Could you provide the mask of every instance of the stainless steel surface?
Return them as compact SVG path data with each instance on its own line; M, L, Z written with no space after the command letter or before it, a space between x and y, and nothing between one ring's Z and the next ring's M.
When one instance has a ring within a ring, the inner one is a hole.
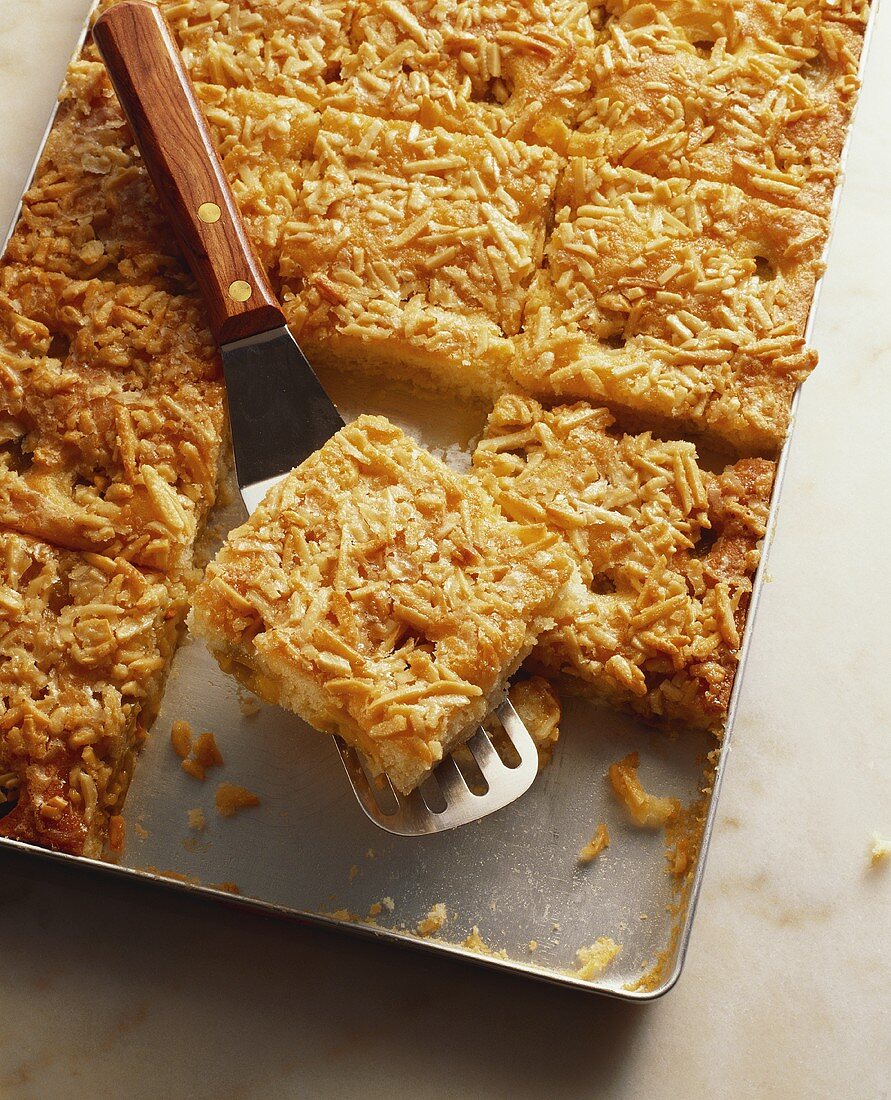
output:
M280 327L253 337L221 346L237 482L248 513L252 512L270 488L317 450L344 426L344 422L288 328Z
M502 760L484 728L480 726L466 745L472 754L486 787L478 793L470 788L452 756L446 757L423 785L406 797L400 794L384 776L371 777L362 763L359 754L339 739L336 743L359 805L370 820L385 831L401 836L417 836L456 828L473 822L507 806L526 792L535 780L538 769L538 751L528 731L509 701L505 700L494 712L517 753L517 764L507 764Z
M100 872L158 880L172 889L213 894L232 901L226 886L238 884L241 903L407 945L467 957L478 963L629 1000L650 1001L672 988L682 970L711 836L789 449L788 440L780 459L764 553L756 578L746 634L694 879L681 907L666 871L662 837L627 824L602 778L610 762L635 748L641 751L645 785L688 802L699 795L703 759L714 743L702 734L673 740L644 727L635 717L599 710L580 700L567 699L561 737L554 759L525 796L506 809L466 829L410 840L383 834L370 823L339 779L335 745L280 711L261 706L255 714L242 713L238 689L200 645L188 637L176 657L162 709L138 765L125 812L129 825L126 852L118 864L84 860L1 839L0 846L39 858L89 866ZM384 412L455 466L462 466L486 415L483 407L456 409L445 400L420 400L395 388L386 397L362 380L322 377L325 387L347 418L359 411ZM227 764L203 785L183 774L168 742L170 724L179 717L216 733ZM602 977L590 983L572 975L576 950L604 933L623 943L623 951ZM212 802L217 779L244 784L261 795L261 805L230 820L218 817ZM590 868L579 868L576 855L599 821L607 822L614 844ZM414 929L436 901L446 903L450 916L438 939L419 939ZM648 990L625 989L662 954L664 961L657 982ZM474 925L485 942L508 957L479 954L460 945ZM226 530L245 515L239 502L214 519L211 527ZM208 825L201 834L188 829L187 809L204 807ZM866 33L861 70L867 55L872 23Z

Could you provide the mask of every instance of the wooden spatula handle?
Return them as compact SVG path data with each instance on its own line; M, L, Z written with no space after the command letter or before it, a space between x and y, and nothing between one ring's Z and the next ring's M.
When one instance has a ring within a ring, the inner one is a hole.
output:
M94 24L93 35L146 165L187 260L203 292L212 333L220 345L248 337L284 324L285 318L245 232L243 222L172 34L157 6L144 0L124 0L105 12Z

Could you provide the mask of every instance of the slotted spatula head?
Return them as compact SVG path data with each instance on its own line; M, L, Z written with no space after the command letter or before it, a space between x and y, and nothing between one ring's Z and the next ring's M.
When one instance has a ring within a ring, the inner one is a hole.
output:
M253 511L268 490L342 428L344 423L285 324L285 317L253 249L172 34L158 8L144 0L123 0L99 17L92 32L145 163L183 251L204 296L210 329L220 348L225 374L237 479L248 513ZM529 733L507 701L496 711L521 761L516 768L503 764L482 727L469 743L488 790L482 794L471 792L453 759L445 759L422 789L403 799L389 785L371 781L355 751L341 747L341 754L361 807L378 826L401 835L421 835L445 830L476 820L512 802L530 786L537 771L537 753ZM384 796L388 787L392 799L387 814L375 796Z
M338 738L337 743L342 760L360 805L368 817L381 828L397 835L410 836L447 830L475 821L510 804L527 790L536 777L538 766L538 749L510 701L506 700L494 711L519 759L515 765L502 760L485 728L481 726L465 745L472 755L486 787L485 791L472 790L452 755L446 757L424 784L407 796L400 794L385 776L372 776L356 751Z

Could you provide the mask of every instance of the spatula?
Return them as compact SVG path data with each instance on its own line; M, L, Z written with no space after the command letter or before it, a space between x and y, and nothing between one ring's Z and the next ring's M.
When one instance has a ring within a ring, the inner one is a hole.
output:
M286 325L285 317L253 249L172 34L157 7L146 0L123 0L97 19L92 34L181 248L203 293L210 330L221 349L237 478L245 506L251 514L270 487L324 444L344 423ZM507 699L495 711L520 761L516 767L504 763L482 726L467 743L484 779L485 793L473 793L453 757L447 757L420 788L407 797L398 793L384 776L373 777L356 751L336 738L341 757L360 805L374 824L399 835L419 835L453 828L484 817L514 801L529 788L536 775L538 759L535 743Z

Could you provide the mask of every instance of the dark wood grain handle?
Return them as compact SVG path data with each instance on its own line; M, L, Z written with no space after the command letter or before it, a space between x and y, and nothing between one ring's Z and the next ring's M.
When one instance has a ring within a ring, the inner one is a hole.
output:
M94 24L93 35L146 165L182 249L205 298L212 333L220 345L245 338L285 324L285 318L248 239L245 228L178 49L167 24L155 5L144 0L124 0L105 12Z

